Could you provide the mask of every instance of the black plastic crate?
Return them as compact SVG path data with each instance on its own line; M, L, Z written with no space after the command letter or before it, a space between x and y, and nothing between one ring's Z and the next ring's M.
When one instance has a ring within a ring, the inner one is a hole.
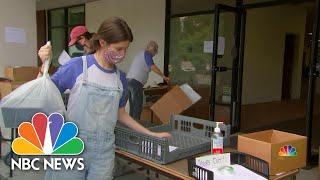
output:
M231 164L238 164L262 176L268 179L269 177L269 166L268 162L265 161L256 157L244 153L236 152L231 152L230 155ZM193 177L199 180L213 180L214 178L214 173L211 171L196 165L195 161L196 157L191 157L193 158L188 158L188 170L189 176Z

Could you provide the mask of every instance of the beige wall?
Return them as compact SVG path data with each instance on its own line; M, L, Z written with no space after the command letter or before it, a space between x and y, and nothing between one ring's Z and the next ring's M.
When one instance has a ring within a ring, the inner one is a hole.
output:
M163 71L164 57L164 43L165 21L165 0L141 0L137 1L127 0L102 0L100 1L92 2L86 4L86 24L89 30L89 31L96 32L103 20L109 17L116 16L123 18L127 22L131 29L133 33L134 39L129 48L127 52L126 58L124 62L118 65L123 71L128 72L135 54L144 49L149 40L155 40L159 45L159 52L154 58L155 64ZM153 73L151 73L147 84L154 84L154 81L158 82L162 82L162 79Z
M243 104L277 101L281 99L282 79L282 74L284 50L285 33L293 33L299 35L297 55L294 64L292 87L292 98L300 98L301 82L301 68L306 17L306 10L302 8L290 6L279 6L277 7L261 8L248 11L247 22L245 50L245 58L243 84ZM102 21L108 17L117 16L124 18L128 23L132 30L134 35L134 40L129 49L127 55L125 62L118 66L127 73L136 53L144 48L146 43L150 40L156 40L159 44L159 54L154 58L156 63L162 71L163 69L164 45L165 1L153 0L142 0L138 1L124 0L99 0L101 1L90 2L86 4L86 24L91 32L96 32ZM205 0L202 4L195 0L173 0L171 5L173 14L185 13L197 11L212 10L215 2L221 2L218 0L214 1ZM228 87L229 83L230 74L221 75L220 82ZM151 73L148 84L154 84L154 81L161 82L162 80L153 73ZM220 65L230 65L231 59L230 54L226 54L223 59ZM229 53L232 46L232 39L226 38L226 53ZM227 22L225 24L226 37L229 34L228 28L233 29L233 25L229 27ZM223 4L232 4L229 0ZM225 19L230 19L227 13ZM233 24L234 19L230 15Z
M243 88L243 104L246 104L277 101L281 100L283 64L285 37L286 33L292 33L297 34L299 38L297 46L296 57L293 66L292 87L292 91L291 93L293 98L300 98L301 82L302 60L303 56L304 40L306 17L306 9L298 7L288 6L279 6L275 7L263 8L248 10L246 32L244 65Z
M1 58L0 63L0 76L4 76L4 66L33 66L37 65L37 52L36 48L37 44L36 21L36 4L35 0L1 0L2 5L0 7L0 54ZM26 32L26 44L6 43L5 40L5 27L10 27L23 28Z

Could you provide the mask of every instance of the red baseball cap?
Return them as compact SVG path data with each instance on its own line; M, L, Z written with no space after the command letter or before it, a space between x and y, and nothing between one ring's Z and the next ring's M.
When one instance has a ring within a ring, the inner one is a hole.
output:
M70 33L70 39L71 39L68 45L69 46L71 46L75 44L77 40L77 38L87 32L88 32L87 28L84 26L77 26L73 28Z

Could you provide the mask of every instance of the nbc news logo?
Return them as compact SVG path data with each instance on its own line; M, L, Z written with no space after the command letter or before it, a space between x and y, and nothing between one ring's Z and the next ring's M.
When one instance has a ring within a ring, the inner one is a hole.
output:
M61 170L62 164L66 170L72 170L77 164L77 170L83 170L84 168L83 158L69 158L69 156L79 155L83 152L84 148L84 144L82 140L76 136L78 133L78 129L76 125L72 122L68 122L64 123L64 119L62 115L58 113L53 113L48 117L42 113L36 113L32 119L32 123L26 122L19 125L18 132L20 137L15 139L12 144L12 149L15 154L20 155L47 155L54 156L58 155L61 156L68 155L68 158L55 157L50 158L50 161L45 158L43 164L43 169L46 170L50 168L54 170ZM18 161L11 159L11 168L13 171L16 167L21 170L30 170L31 168L34 170L39 170L41 169L35 165L40 161L40 158L33 158L32 160L28 158L19 158Z

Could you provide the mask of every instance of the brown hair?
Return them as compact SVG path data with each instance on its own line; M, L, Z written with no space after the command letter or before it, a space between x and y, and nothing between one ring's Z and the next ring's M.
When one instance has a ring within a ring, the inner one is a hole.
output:
M131 30L127 24L123 19L116 17L112 17L107 19L101 24L99 29L97 33L92 36L91 41L91 45L93 49L97 51L101 48L99 41L99 39L101 39L105 40L108 44L115 43L128 40L131 42L133 41L133 36Z
M85 39L89 40L93 37L94 33L91 33L87 31L88 32L86 32L78 37L77 40L78 41L81 37L82 35Z

